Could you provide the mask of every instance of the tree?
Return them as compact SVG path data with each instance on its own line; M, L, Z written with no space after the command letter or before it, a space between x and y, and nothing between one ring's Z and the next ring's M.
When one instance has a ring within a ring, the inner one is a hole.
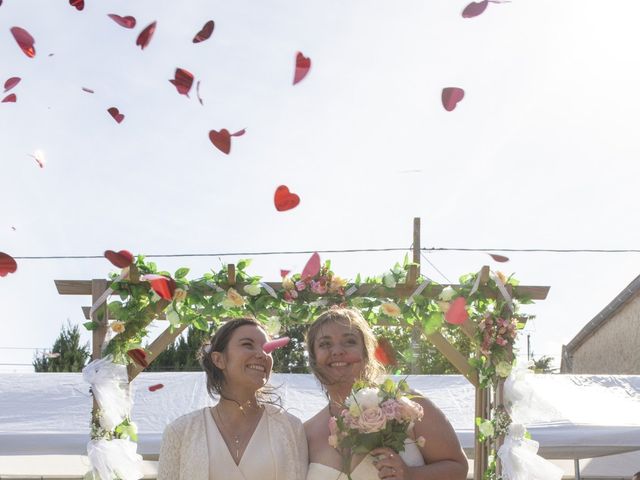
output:
M537 373L553 373L554 368L551 365L554 360L554 358L550 356L545 355L537 360L533 359L533 370Z
M145 371L199 371L201 368L198 358L198 353L203 343L211 338L214 330L213 325L210 325L210 331L206 331L200 330L190 326L185 334L182 334L157 357Z
M83 346L80 345L80 333L77 325L72 325L68 320L66 326L62 325L60 334L54 343L50 354L45 353L37 354L34 358L33 365L36 372L80 372L86 364L90 355L88 342Z

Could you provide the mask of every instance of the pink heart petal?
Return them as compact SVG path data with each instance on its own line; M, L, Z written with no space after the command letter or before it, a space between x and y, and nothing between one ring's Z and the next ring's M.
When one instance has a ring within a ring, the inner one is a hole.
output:
M488 6L489 0L483 0L479 2L473 2L467 5L464 9L462 13L462 18L472 18L477 16L483 13Z
M310 58L306 57L299 51L296 56L296 61L293 85L295 85L305 78L309 71L311 66L311 62Z
M282 337L277 339L264 343L262 348L265 353L269 354L276 349L281 348L285 346L289 343L290 339L289 337Z
M213 32L215 24L213 20L208 20L203 27L194 37L192 41L194 43L199 43L205 40L209 39Z
M8 95L2 100L1 104L2 103L15 103L17 100L17 96L13 93Z
M121 250L117 252L110 250L106 250L104 253L104 257L110 261L113 265L119 268L125 268L131 265L134 261L134 256L127 250Z
M304 281L312 278L316 276L319 272L321 267L320 262L320 256L316 251L310 258L306 264L302 272L301 277Z
M459 297L452 301L448 310L445 314L445 319L448 323L452 324L457 325L463 324L468 318L468 314L466 310L466 301L464 297Z
M35 41L34 39L27 31L20 27L11 27L11 32L22 51L30 58L35 57L36 53L34 45Z
M17 269L17 264L14 258L7 254L0 251L0 277L4 277L10 273L14 273Z
M119 124L124 120L125 116L119 112L118 108L114 107L112 107L107 110L109 114L113 117L115 121Z
M496 254L489 254L492 258L493 260L497 262L504 263L509 261L509 259L508 257Z
M136 41L136 45L141 47L142 51L146 48L150 42L152 38L156 28L157 22L154 22L147 26L138 36Z
M181 68L176 68L174 79L169 80L176 88L179 93L188 97L189 92L192 86L194 78L193 74L186 70Z
M136 21L135 17L131 16L127 16L123 17L119 15L115 14L109 14L107 15L119 25L125 28L130 29L134 28L136 25Z
M465 93L463 89L455 87L447 87L442 90L442 103L446 111L453 111L456 107L458 102L460 102L464 97Z
M21 77L12 77L5 81L4 86L4 91L5 93L13 88L21 81Z
M149 386L148 389L149 391L154 392L164 387L164 385L160 383L161 384L157 384Z
M281 278L285 278L290 272L290 270L286 270L282 269L280 271Z

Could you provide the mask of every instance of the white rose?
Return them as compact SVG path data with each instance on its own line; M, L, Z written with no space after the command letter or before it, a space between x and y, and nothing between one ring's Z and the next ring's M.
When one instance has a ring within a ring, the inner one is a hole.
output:
M245 285L243 288L245 292L246 293L252 296L256 296L260 294L261 290L261 286L258 284L251 284L249 285Z
M396 281L394 277L391 273L388 273L384 275L383 279L383 283L386 287L391 288L395 288L396 286Z
M358 391L355 396L356 401L360 408L364 410L370 408L377 407L379 403L378 390L374 388L365 388Z
M174 309L173 304L170 304L165 311L165 315L170 324L174 326L180 325L181 323L180 317L177 311Z
M505 361L500 361L496 366L496 372L499 376L503 378L507 378L510 374L512 369L512 365L509 363Z
M454 289L450 286L446 286L441 292L439 296L439 299L446 302L450 301L456 293Z
M494 434L494 428L492 423L490 420L486 420L479 424L479 431L483 436L488 437L492 437Z

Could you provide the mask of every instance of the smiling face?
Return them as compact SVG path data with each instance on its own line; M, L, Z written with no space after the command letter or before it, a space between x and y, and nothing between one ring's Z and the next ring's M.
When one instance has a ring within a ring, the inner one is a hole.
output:
M327 322L320 327L312 345L315 362L315 368L324 384L347 383L352 383L363 375L367 357L362 332L349 323L338 320L333 320Z
M272 356L264 353L262 346L269 340L267 335L263 329L255 325L243 325L234 330L224 351L220 352L216 351L211 353L212 362L223 372L225 388L234 389L240 388L255 391L263 387L268 381L273 364Z

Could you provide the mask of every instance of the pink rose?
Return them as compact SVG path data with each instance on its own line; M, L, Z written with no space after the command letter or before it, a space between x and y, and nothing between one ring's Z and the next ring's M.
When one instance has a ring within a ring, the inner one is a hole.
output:
M295 286L298 291L302 291L305 290L306 286L306 284L304 281L300 280L300 281L295 282Z
M285 301L289 302L293 302L298 296L298 295L297 291L293 290L286 290L284 293L283 297Z
M387 419L385 414L380 407L366 408L356 420L358 430L362 433L373 433L382 430L386 425Z
M392 421L393 420L398 421L402 421L402 410L400 404L396 400L390 399L382 403L381 407L388 421Z
M311 291L314 293L321 295L326 294L328 290L326 284L322 282L311 281Z
M400 405L402 418L406 421L413 422L421 420L423 415L423 409L421 405L405 397L401 397L398 401Z

